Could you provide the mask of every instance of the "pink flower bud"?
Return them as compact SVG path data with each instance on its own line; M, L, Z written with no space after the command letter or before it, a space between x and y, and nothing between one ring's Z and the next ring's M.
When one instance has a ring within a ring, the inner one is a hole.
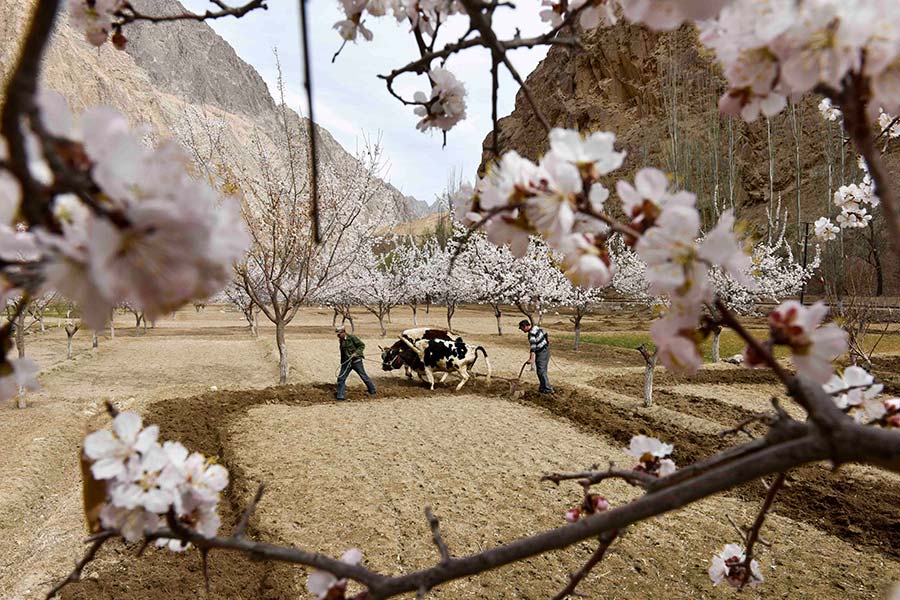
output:
M605 511L609 509L609 501L602 496L598 495L593 495L592 498L593 504L595 511L600 512Z
M572 508L566 511L565 516L565 521L570 523L574 523L579 520L581 516L581 512L580 508Z

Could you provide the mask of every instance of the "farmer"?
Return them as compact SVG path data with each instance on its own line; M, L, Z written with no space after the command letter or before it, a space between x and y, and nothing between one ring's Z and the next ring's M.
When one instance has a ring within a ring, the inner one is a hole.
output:
M550 356L550 350L548 337L546 332L539 327L534 325L528 320L523 319L519 323L519 329L527 334L530 347L530 354L527 364L534 364L540 384L539 393L552 394L554 390L550 383L547 372Z
M340 326L334 329L339 340L341 365L337 381L336 400L341 401L345 400L346 380L351 370L356 371L366 386L369 395L373 395L377 392L375 386L365 371L363 362L365 345L358 337L347 333L344 327Z

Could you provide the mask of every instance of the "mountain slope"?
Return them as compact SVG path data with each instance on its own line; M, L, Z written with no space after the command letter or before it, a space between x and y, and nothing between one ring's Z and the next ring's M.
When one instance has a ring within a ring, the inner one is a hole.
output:
M61 14L45 62L42 84L65 95L76 111L95 104L108 104L122 111L133 124L147 126L153 138L173 137L194 145L201 155L210 153L211 133L215 132L215 142L228 150L229 159L251 175L256 171L257 149L249 141L257 139L265 152L275 158L284 152L277 142L280 138L278 108L265 83L253 67L240 59L229 45L205 23L177 22L161 25L138 23L126 30L129 41L126 52L118 51L109 44L97 49L86 43L80 34L69 27L65 16ZM337 178L354 170L358 162L323 127L316 127L323 176ZM389 183L378 180L372 203L390 207L389 220L408 220L424 216L426 206L404 195ZM33 2L29 0L3 0L0 30L6 40L16 40L26 23ZM136 8L150 14L165 14L184 10L175 0L135 0ZM306 150L307 121L289 109L292 132L297 130L297 143ZM7 42L0 50L0 74L5 81L16 53L13 44Z

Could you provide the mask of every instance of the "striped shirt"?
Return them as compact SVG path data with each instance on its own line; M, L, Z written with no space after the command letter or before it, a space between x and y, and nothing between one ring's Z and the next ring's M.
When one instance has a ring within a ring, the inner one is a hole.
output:
M535 324L528 333L528 338L531 351L535 353L547 349L549 344L547 333Z

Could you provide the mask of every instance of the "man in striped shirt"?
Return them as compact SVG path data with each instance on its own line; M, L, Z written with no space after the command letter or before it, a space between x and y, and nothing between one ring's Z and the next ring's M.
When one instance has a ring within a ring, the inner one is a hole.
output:
M548 337L546 332L538 326L532 324L530 320L522 320L519 324L519 329L527 334L530 347L530 355L528 360L528 364L535 364L536 371L540 384L539 392L548 394L555 392L550 383L547 372L550 359L550 350Z

